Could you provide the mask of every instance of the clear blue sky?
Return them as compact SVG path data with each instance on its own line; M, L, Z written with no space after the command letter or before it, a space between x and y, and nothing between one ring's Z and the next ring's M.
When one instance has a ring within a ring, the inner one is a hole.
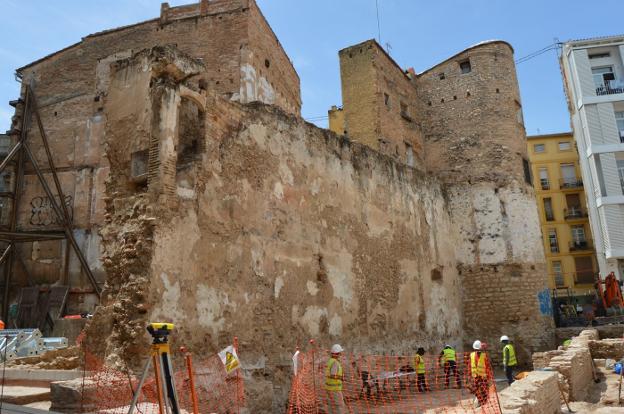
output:
M480 41L491 39L500 39L511 42L518 59L554 42L555 37L564 40L618 34L622 33L622 0L603 0L599 4L584 0L379 0L382 44L390 43L392 57L404 68L413 67L419 72ZM293 61L301 79L304 118L323 116L332 104L341 104L339 70L337 53L339 49L377 36L375 0L256 0ZM7 103L18 96L19 91L13 75L15 69L47 54L79 41L82 36L102 30L158 17L161 0L0 0L2 20L0 27L0 124L0 131L7 130L13 110ZM551 51L518 66L518 70L527 134L558 132L570 129L560 73L555 52ZM170 5L186 4L194 0L170 0ZM322 120L316 123L325 127L326 121Z

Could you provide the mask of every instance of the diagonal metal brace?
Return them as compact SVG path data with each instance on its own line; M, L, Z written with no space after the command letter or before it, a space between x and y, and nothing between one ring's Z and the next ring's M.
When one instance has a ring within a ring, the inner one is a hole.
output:
M83 254L80 249L68 222L45 179L41 170L27 143L23 142L23 148L36 173L43 188L50 201L52 207L62 224L67 238L72 246L97 295L101 298L101 291L93 274ZM53 175L57 175L54 172Z

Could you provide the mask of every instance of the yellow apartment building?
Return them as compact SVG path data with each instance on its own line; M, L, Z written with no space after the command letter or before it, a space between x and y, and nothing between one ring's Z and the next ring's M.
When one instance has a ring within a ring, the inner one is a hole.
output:
M579 159L572 132L532 136L528 137L528 150L537 202L539 211L551 288L570 288L574 294L586 294L593 290L594 277L598 269L586 206L586 201L579 163Z

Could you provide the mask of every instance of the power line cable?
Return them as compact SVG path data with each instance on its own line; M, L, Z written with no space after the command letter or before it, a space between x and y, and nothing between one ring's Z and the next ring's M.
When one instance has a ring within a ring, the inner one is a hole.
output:
M549 51L559 49L561 44L560 42L555 42L529 54L518 59L514 62L517 64L523 63L543 54Z

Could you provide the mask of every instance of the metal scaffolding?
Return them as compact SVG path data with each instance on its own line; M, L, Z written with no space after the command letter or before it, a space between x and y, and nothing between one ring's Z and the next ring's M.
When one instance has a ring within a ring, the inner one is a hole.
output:
M14 170L13 191L2 194L10 199L10 215L7 230L0 230L0 243L6 244L0 258L0 265L4 265L4 286L2 302L2 315L5 321L8 320L10 286L12 270L16 260L21 261L16 248L17 243L56 240L66 240L76 255L96 294L100 297L101 291L84 255L80 249L73 232L72 218L64 202L65 198L51 153L47 135L40 116L37 100L31 85L26 85L23 98L14 103L16 110L16 117L21 118L19 128L12 130L11 136L18 136L17 141L0 164L0 175L10 165ZM17 214L24 181L24 162L30 162L57 218L62 227L62 231L42 231L38 232L20 231L17 225ZM51 175L56 197L31 149L28 134L33 119L33 115L40 134L48 166L45 173ZM68 282L69 248L65 248L65 265L63 278Z

